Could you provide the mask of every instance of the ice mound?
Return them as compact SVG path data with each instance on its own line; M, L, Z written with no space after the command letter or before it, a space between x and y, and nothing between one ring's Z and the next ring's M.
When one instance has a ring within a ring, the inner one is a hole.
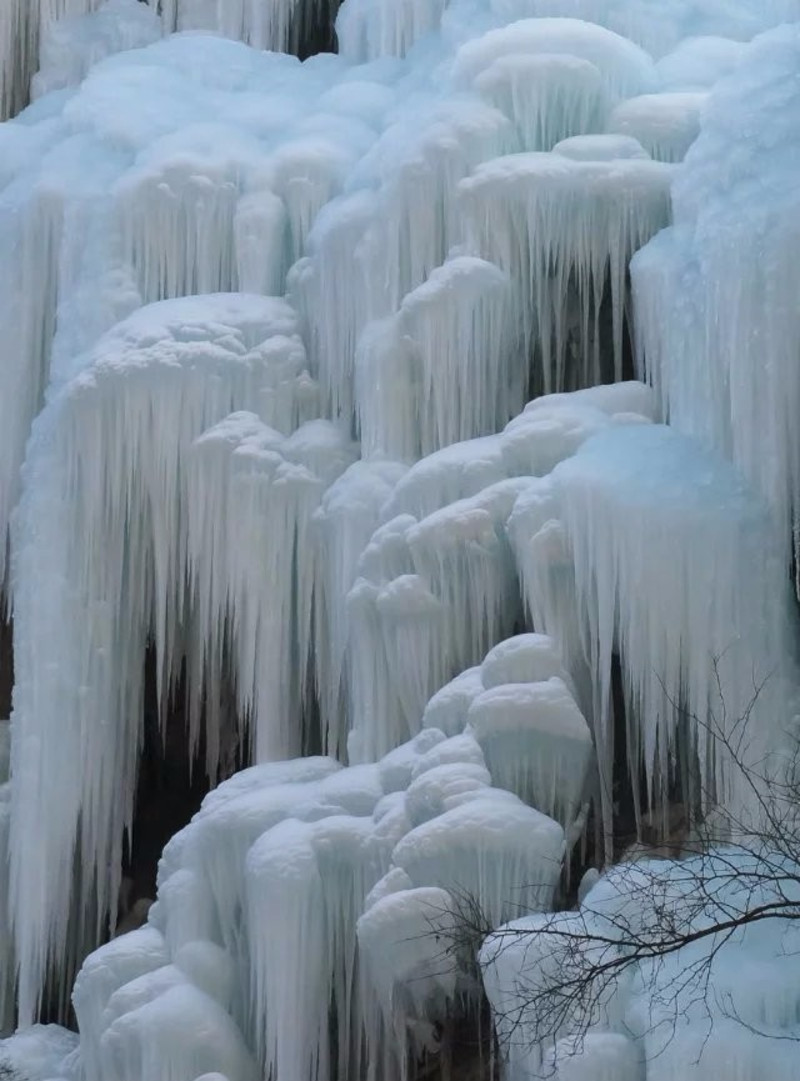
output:
M74 1002L81 1029L81 1060L87 1081L128 1081L159 1068L168 1078L222 1070L231 1081L251 1081L259 1069L325 1079L333 1068L357 1073L365 1048L373 1075L382 1056L414 1054L432 1040L432 1020L453 1014L466 984L457 960L442 968L443 936L454 924L457 896L474 894L495 925L514 911L547 909L552 903L564 853L563 828L507 791L493 787L478 745L468 735L450 739L430 729L374 765L340 768L332 760L306 759L253 767L210 792L196 818L165 848L159 871L158 897L147 926L113 941L88 957L75 983ZM189 1030L197 1025L205 1036L163 1043L160 1033ZM329 1035L330 1005L334 1004L335 1032Z
M588 725L563 681L555 675L545 682L513 683L488 689L471 704L467 717L469 727L483 751L489 768L499 785L514 792L527 802L563 824L565 829L572 825L583 799L588 768L593 752L592 738Z
M609 118L608 127L610 132L635 138L655 160L670 162L682 161L699 132L702 111L708 96L704 92L679 92L644 95L630 98L616 107Z
M554 153L576 160L598 161L624 159L628 158L643 159L650 156L638 140L631 136L608 134L589 134L573 136L562 140L552 147Z
M37 1024L0 1042L0 1067L9 1071L9 1076L19 1076L28 1081L74 1081L73 1065L78 1045L77 1034L54 1024L47 1025Z
M505 926L485 941L480 956L486 989L495 1011L511 1076L555 1077L569 1081L583 1077L659 1081L685 1076L707 1081L725 1074L750 1081L766 1076L786 1079L792 1075L784 1048L797 1034L797 990L788 975L791 966L787 951L796 937L792 924L781 917L798 899L795 864L785 855L738 848L719 849L680 862L662 861L613 867L588 893L575 913L529 916ZM602 975L619 955L615 942L656 942L661 934L676 947ZM709 934L716 921L734 919L759 910L776 916L744 925L736 935ZM568 1007L553 1010L559 988L589 977L594 984L587 995L575 995ZM703 990L701 975L706 964L713 964L713 988ZM684 931L691 940L680 945Z
M464 44L457 53L454 62L454 78L457 83L469 84L501 56L539 54L576 57L589 62L599 71L608 91L618 98L625 98L654 89L656 82L655 72L651 58L629 40L600 26L578 19L541 18L510 23Z
M351 761L367 761L380 756L419 731L427 700L452 677L478 663L491 646L513 633L520 617L518 576L505 525L519 496L533 484L532 476L548 473L592 435L606 427L645 422L649 419L624 408L654 410L646 389L616 388L599 388L597 398L607 409L593 407L592 391L574 406L571 396L544 398L509 423L502 434L451 445L419 461L402 477L381 512L384 520L364 550L347 601L348 641L347 651L349 708L351 723L348 749ZM451 731L452 721L444 720L445 731Z

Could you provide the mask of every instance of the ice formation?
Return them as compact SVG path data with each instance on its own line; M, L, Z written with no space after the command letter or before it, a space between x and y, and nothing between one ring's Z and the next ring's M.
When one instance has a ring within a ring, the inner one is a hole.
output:
M67 11L43 27L39 48L39 67L31 82L31 97L35 99L55 90L76 86L84 79L90 68L106 57L117 53L151 44L161 36L161 25L153 6L131 0L104 0L95 11L71 14ZM85 0L76 10L86 6Z
M15 773L30 780L13 788L12 829L18 835L45 806L37 791L59 791L58 827L36 852L40 865L12 863L13 889L40 931L18 949L22 967L42 965L40 948L66 934L49 921L62 917L46 904L38 914L24 901L30 876L61 865L55 893L69 897L76 844L88 869L77 898L88 924L78 933L94 938L116 900L123 831L130 828L142 727L144 647L151 638L156 652L158 696L164 710L185 661L190 685L188 740L197 747L204 704L206 770L215 777L219 758L223 650L233 651L240 718L249 722L256 755L288 755L302 748L302 733L292 725L293 706L303 700L312 628L313 581L294 560L295 547L307 547L311 519L324 487L353 460L351 444L327 421L300 422L314 404L294 312L280 299L233 294L171 300L143 308L104 336L38 418L26 467L33 478L15 524L21 541L13 575L16 604ZM55 715L65 739L49 760L40 753L42 733ZM297 672L293 685L268 675L268 665L288 666L290 656ZM47 547L49 586L41 590L36 545ZM42 648L57 660L43 677L37 670ZM19 993L23 1011L33 1009L24 982ZM275 569L262 574L271 551ZM284 522L285 536L274 533L277 521Z
M609 131L636 138L654 159L669 162L681 161L699 133L700 117L707 95L701 92L649 94L630 99L616 107L609 119Z
M364 456L380 453L412 462L447 445L494 432L524 405L525 379L508 332L510 282L495 265L462 255L434 269L427 281L405 296L396 315L366 327L358 343L355 362L359 424Z
M796 25L761 37L748 51L734 78L722 82L708 103L701 133L674 188L675 226L657 238L633 265L641 349L650 376L662 394L673 424L712 443L733 460L771 503L784 537L798 536L798 476L800 449L791 412L798 336L793 300L795 277L793 226L797 195L792 164L797 142L794 75L800 39ZM731 136L730 117L742 116L742 139Z
M0 127L0 585L15 627L12 729L0 722L0 861L10 864L10 892L0 891L0 1027L32 1023L44 998L63 1011L72 972L80 1041L58 1029L28 1028L1 1049L36 1081L227 1081L409 1078L452 1021L480 1007L467 957L442 968L441 951L469 894L495 927L523 910L526 941L499 956L485 944L482 976L500 1031L532 966L552 972L560 956L542 930L595 826L598 866L614 857L615 785L629 787L636 821L667 825L675 793L701 810L722 802L742 824L758 823L746 784L719 739L744 711L754 727L747 761L780 770L784 731L796 722L795 616L785 574L798 533L798 453L794 422L797 27L799 0L344 0L336 21L339 53L296 59L330 43L336 3L253 0L12 0L0 13L0 116L20 114ZM762 1039L717 1015L705 1048L694 1002L679 1002L687 1023L665 1049L655 1044L666 981L699 954L689 951L654 973L642 965L602 1000L597 1018L568 1017L553 1046L512 1048L507 1081L554 1073L562 1081L761 1080ZM146 925L94 949L114 929L145 728L146 653L155 676L156 728L184 722L187 759L213 786L201 809L165 848ZM794 1036L798 1003L776 936L755 928L720 953L719 986L749 1027ZM609 911L647 918L618 871L589 870L560 926L609 926ZM681 862L650 872L684 916ZM775 1081L794 1076L779 1040L769 1059ZM734 910L753 901L727 880L717 902ZM727 856L709 855L701 873L712 883ZM735 870L746 883L752 857L735 849ZM739 969L768 989L743 994Z
M531 568L523 572L533 623L559 638L565 663L578 679L587 672L592 702L583 704L593 718L607 836L609 831L613 750L612 657L616 651L622 658L628 719L637 718L626 734L630 771L645 770L647 800L663 805L666 788L675 772L688 768L674 757L679 723L688 723L686 751L697 758L700 801L741 807L743 795L734 789L745 780L724 752L717 734L731 738L730 726L747 712L759 687L746 763L753 769L781 737L774 718L791 715L794 680L792 623L780 552L767 509L760 507L731 468L667 427L612 426L589 440L533 491L534 500L522 495L508 523L518 555ZM691 543L678 541L683 529L694 538Z
M88 958L76 980L73 1000L88 1049L82 1058L87 1081L130 1081L154 1062L164 1077L196 1076L197 1071L222 1070L234 1081L255 1077L248 1047L278 1076L329 1077L330 1062L329 1008L333 1004L339 1069L357 1073L364 1047L371 1053L372 1071L387 1049L381 1037L386 1027L423 1024L429 997L438 995L443 1013L456 990L457 971L441 973L436 961L440 948L426 932L430 919L441 928L455 904L449 890L474 888L497 919L514 911L508 900L522 882L536 882L525 905L545 909L552 901L565 840L560 825L493 786L473 739L450 740L432 729L376 764L342 769L332 759L307 759L252 767L210 793L195 819L167 846L160 866L158 900L146 927L110 942ZM200 1025L205 1039L160 1040L170 1026L187 1031ZM419 935L412 954L405 948L408 933ZM363 952L363 971L357 980L357 952Z
M548 393L623 377L627 268L631 255L670 220L670 165L634 158L595 161L569 158L561 154L530 153L499 158L480 167L460 185L470 247L500 265L517 284L516 302L523 334L523 347L536 349L535 385ZM600 358L609 355L601 340L601 312L609 291L611 351L606 371ZM519 236L536 236L547 230L548 245L519 244Z
M418 731L427 699L449 679L480 661L488 648L514 631L521 618L517 569L505 527L518 497L530 487L535 477L548 473L594 432L613 424L645 422L644 416L624 412L626 384L609 411L566 398L542 399L509 423L502 434L451 445L419 461L405 474L382 510L384 520L365 548L348 599L348 689L350 697L350 757L357 761L371 760Z
M489 996L501 1017L521 982L532 996L539 985L536 964L557 965L567 980L578 962L568 936L577 932L594 935L598 961L609 960L615 939L647 931L647 908L642 895L652 896L699 938L662 958L647 958L604 984L592 1017L580 1019L579 1008L563 1014L563 1025L543 1049L535 1039L535 1015L523 1007L508 1018L508 1051L513 1077L557 1077L565 1080L593 1078L670 1081L682 1077L711 1081L722 1075L749 1081L764 1075L788 1081L797 1069L783 1049L797 1038L797 991L790 976L790 952L797 934L792 925L769 919L751 924L734 937L701 934L716 920L731 918L757 905L797 902L796 867L786 855L770 852L760 856L736 847L678 862L656 862L645 867L620 864L597 882L575 912L562 914L555 925L548 916L536 915L512 923L486 942L480 952ZM713 1001L709 1002L686 973L712 955ZM576 1026L588 1022L588 1033L579 1040L570 1037ZM759 858L765 859L773 873L769 881L760 872ZM705 882L707 890L697 897L697 881Z

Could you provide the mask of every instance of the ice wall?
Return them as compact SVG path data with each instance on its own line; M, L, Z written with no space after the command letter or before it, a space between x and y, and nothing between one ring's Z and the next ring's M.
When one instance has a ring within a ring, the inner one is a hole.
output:
M30 100L50 90L78 85L92 65L104 57L151 43L163 34L204 31L243 42L255 48L306 56L335 47L333 25L339 3L323 0L274 2L266 0L6 0L0 18L0 118L14 117Z
M453 917L465 889L500 923L520 882L541 884L516 900L531 911L553 905L560 864L599 805L610 856L614 751L610 679L618 655L626 707L626 770L640 809L661 811L675 786L746 816L747 798L707 724L739 715L760 683L753 754L770 751L795 708L791 616L774 522L726 462L654 420L700 435L745 469L791 535L796 468L791 429L793 130L796 29L777 30L748 49L741 41L799 11L797 2L525 0L439 4L345 0L338 23L342 53L304 62L259 48L292 46L327 14L313 4L162 3L160 31L209 29L240 41L188 33L115 55L156 35L151 8L116 0L97 11L41 2L0 16L5 108L21 104L42 41L34 105L0 129L0 532L10 524L17 669L9 817L12 909L22 1022L32 1019L51 962L64 982L115 913L123 833L130 825L141 734L143 650L153 641L162 712L183 667L188 675L187 741L212 779L230 743L249 745L260 765L222 785L165 852L151 926L90 956L74 989L87 1080L220 1076L247 1081L267 1069L297 1081L403 1072L436 1043L435 1025L468 1006L476 991L459 969L441 974L420 930ZM625 1040L593 1036L585 1067L639 1079L641 1057ZM643 384L624 384L634 334L659 403ZM318 745L341 759L276 763Z
M86 9L86 0L81 4L73 4L74 12L67 10L43 24L39 44L39 66L31 81L31 98L36 99L54 90L77 86L96 63L110 55L151 44L161 36L161 23L156 14L155 5L148 5L137 0L105 0L101 3L90 4L87 14L80 14L81 8Z
M620 654L626 702L628 774L635 799L640 797L636 779L641 769L646 780L640 799L663 809L669 786L678 778L684 798L704 809L719 803L745 817L751 776L769 776L768 753L783 745L784 720L795 713L794 624L773 520L730 467L667 427L614 427L593 437L538 486L519 498L509 522L534 624L558 636L565 662L592 700L583 704L594 719L607 857L611 853L613 732L612 655ZM749 718L745 743L734 737L744 718Z
M324 422L300 424L308 410L308 379L294 312L281 300L233 293L164 302L141 309L105 336L37 419L26 466L28 486L15 523L16 668L13 769L21 783L13 785L11 881L18 912L21 1017L35 1010L37 984L51 949L77 960L116 908L124 830L130 829L143 721L143 655L148 639L155 644L159 703L164 711L184 662L188 665L190 751L197 746L204 723L207 773L215 778L219 757L222 643L234 654L240 714L257 753L286 755L303 740L290 705L303 697L311 628L312 585L294 559L324 485L353 459L349 441ZM267 676L266 664L287 668L290 656L298 674L292 687ZM70 896L86 920L66 947ZM79 849L84 872L72 893L73 856ZM34 851L23 841L31 827L45 831ZM260 573L271 550L276 563L271 576ZM54 742L45 735L53 722L61 735ZM38 670L43 655L49 656L46 675ZM31 889L42 899L39 909L29 899ZM270 534L281 520L287 535ZM275 700L279 685L285 686L285 700ZM59 793L52 803L41 794Z
M792 298L796 290L795 246L796 190L793 165L798 146L795 73L800 39L795 25L764 36L748 50L734 77L720 83L707 102L700 134L674 187L675 226L658 237L633 263L641 352L650 377L660 392L673 424L708 441L736 462L750 481L770 501L787 544L797 551L800 454L793 414L798 333Z

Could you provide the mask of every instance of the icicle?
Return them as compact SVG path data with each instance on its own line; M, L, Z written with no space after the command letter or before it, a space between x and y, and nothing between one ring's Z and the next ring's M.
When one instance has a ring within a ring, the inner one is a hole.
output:
M588 60L570 54L514 52L500 56L476 76L474 84L479 93L496 106L514 122L518 137L517 149L521 151L548 151L565 138L603 129L610 106L608 89L600 69Z
M458 182L479 163L510 148L510 123L500 112L468 94L433 101L425 111L422 124L419 116L407 114L386 129L373 152L379 169L380 188L377 201L357 247L357 271L365 293L363 315L367 320L385 317L398 309L405 295L421 285L436 267L440 266L462 238L462 223L454 196ZM330 377L321 369L322 383L352 372L353 355L338 357L335 351L325 350L320 359L336 366ZM339 246L343 239L338 230L331 239ZM348 269L352 263L352 250L346 250ZM350 332L358 333L363 327L350 325ZM358 228L363 221L360 212L355 219ZM341 389L336 396L344 401ZM334 326L342 325L340 316Z
M671 166L646 160L629 159L604 162L569 159L557 154L523 154L507 156L481 166L460 187L470 250L495 262L512 277L524 341L537 349L537 377L545 393L622 378L627 267L632 254L669 221ZM601 334L601 306L610 285L611 362L604 370Z
M616 98L625 98L654 89L657 81L654 66L649 56L629 40L600 26L575 19L561 18L536 18L514 22L469 41L460 48L454 60L453 76L457 85L468 85L502 56L537 54L547 56L574 57L592 64L602 78L608 92Z
M438 28L447 0L400 0L389 3L384 0L349 0L340 7L336 22L336 28L340 52L348 61L356 63L382 56L403 56L424 35Z
M272 295L283 295L288 265L287 234L289 226L287 209L282 199L268 188L241 195L237 203L233 221L235 236L236 264L236 274L241 291Z
M160 8L165 31L206 31L243 41L256 49L295 53L308 51L309 41L317 28L333 21L339 4L328 5L321 0L282 0L279 4L267 0L161 0Z
M762 756L768 747L777 750L781 741L773 720L791 712L790 692L793 669L787 606L772 521L730 468L665 427L609 427L561 465L542 486L527 512L514 511L512 530L526 523L525 533L532 539L531 555L544 566L540 540L553 532L553 518L560 519L557 563L530 584L542 628L559 637L568 669L579 673L585 658L593 687L592 702L583 704L593 718L606 830L610 830L610 793L613 734L611 724L611 654L619 650L625 675L628 756L632 784L641 766L647 777L646 801L663 807L669 781L678 769L674 754L678 726L685 725L691 753L696 757L702 805L721 799L739 817L749 814L743 773L713 734L718 724L722 740L730 736L729 726L753 710L747 755L769 769ZM579 636L574 621L559 618L570 596L577 604ZM561 585L562 608L557 602L559 564L568 573Z
M6 1035L15 1029L15 1003L13 938L8 909L8 893L6 888L0 891L0 1035ZM10 786L7 782L7 769L0 768L0 866L5 868L9 865L10 803L11 795ZM8 725L6 721L0 727L7 729Z
M190 511L189 543L192 552L191 571L198 581L202 656L210 659L210 672L198 683L212 685L222 668L225 648L232 652L240 714L250 720L254 735L254 753L257 761L300 753L303 743L302 726L298 723L307 693L307 667L310 659L317 562L312 537L312 518L326 486L353 461L353 448L329 422L309 421L284 439L249 414L228 418L198 441L200 456L194 469L190 507L202 508L199 516ZM211 491L204 463L209 459L219 487ZM216 545L209 545L209 534L224 530Z
M319 211L339 193L346 177L353 167L361 149L365 149L375 134L360 130L356 120L330 117L324 131L311 133L291 139L274 154L269 167L269 186L284 201L287 213L289 246L288 265L294 264L305 253L307 240ZM355 139L353 129L357 132Z
M295 269L290 290L311 325L310 352L335 413L341 412L348 418L353 405L352 386L356 342L366 323L396 313L405 295L423 284L433 270L441 265L461 238L461 223L453 197L456 184L478 163L509 148L511 136L509 121L497 110L468 94L426 101L424 113L400 112L359 166L358 177L370 190L358 190L330 203L309 235L310 262Z
M260 1045L268 1073L320 1081L330 1077L332 1053L338 1060L340 1077L359 1073L360 1035L355 959L356 949L356 920L369 890L387 869L391 849L369 841L373 826L369 818L331 817L311 825L288 821L267 833L249 852L247 871L247 921L253 953L253 1006L262 1035ZM332 1048L329 1043L329 1011L333 1008L338 1035Z
M385 526L373 551L401 552L405 565L381 580L377 565L371 580L359 579L348 598L351 717L350 755L361 761L378 757L419 730L426 703L430 696L457 672L480 660L491 644L511 632L518 614L518 588L503 525L523 482L508 479L467 500L455 502L417 522L409 517L394 519L392 530ZM371 545L365 552L361 573L366 572Z
M449 444L494 432L523 406L526 374L514 355L508 307L508 281L499 270L482 260L458 256L433 271L427 281L405 297L397 314L380 323L367 325L356 351L356 380L359 421L364 455L384 453L410 462Z
M346 597L355 580L358 560L378 524L380 509L405 471L405 466L389 461L356 462L326 491L314 516L313 529L322 584L315 626L315 646L317 686L320 694L326 749L339 758L345 749L347 723L343 708L347 627Z
M34 1013L39 981L49 955L65 959L67 969L84 946L97 940L107 911L115 909L124 829L130 827L143 713L143 658L148 636L156 645L158 701L165 706L191 633L182 622L190 611L187 584L190 523L199 519L203 530L212 516L213 491L199 492L189 515L189 453L192 440L232 408L273 403L285 410L303 353L285 334L293 329L293 313L282 300L232 295L170 301L141 310L102 339L80 373L56 395L39 420L26 465L27 490L16 524L16 559L14 567L16 686L15 690L12 815L12 900L21 972L20 1009L23 1018ZM66 938L71 897L84 922L68 950ZM209 766L215 771L219 713L210 717ZM72 856L79 844L83 873L72 895ZM34 848L19 840L35 822L40 841ZM263 397L283 381L289 383L277 400ZM60 795L57 800L41 800L41 786ZM203 584L205 598L219 568Z
M424 1050L435 1049L434 1025L445 1020L455 1001L458 969L454 959L449 964L445 956L446 944L456 934L457 920L452 897L447 891L434 887L400 888L370 902L356 925L360 952L367 1074L369 1081L392 1076L405 1081Z
M794 76L800 34L794 26L765 35L748 49L734 76L711 93L704 112L701 131L674 186L675 227L647 247L631 266L642 360L662 396L671 424L712 444L735 463L772 506L787 547L787 565L798 549L800 534L800 444L792 408L797 376L796 358L800 331L793 298L798 288L792 227L798 203L791 160L800 140L796 119L797 86Z

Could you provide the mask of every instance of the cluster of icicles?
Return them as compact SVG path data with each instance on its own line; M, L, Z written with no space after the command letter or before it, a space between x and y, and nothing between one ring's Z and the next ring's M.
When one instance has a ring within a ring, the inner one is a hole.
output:
M750 707L754 682L769 677L753 712L752 761L761 761L790 714L794 688L787 538L795 521L796 435L781 382L800 335L791 314L791 242L742 212L751 162L731 149L730 118L754 107L774 204L795 192L769 103L788 100L798 45L790 30L751 46L740 82L711 90L746 54L741 40L800 11L790 0L737 5L706 17L691 0L653 7L648 0L516 0L488 5L346 1L337 19L341 54L305 61L248 47L288 47L295 7L263 2L41 3L0 16L3 109L19 106L41 55L32 106L0 129L0 528L12 557L0 566L14 614L15 680L9 784L0 786L0 845L9 849L10 891L0 899L0 1014L11 1020L14 971L20 1022L32 1022L49 978L63 1000L74 972L114 919L143 738L144 652L152 642L163 710L183 673L188 689L186 739L213 783L243 746L258 764L220 785L165 851L149 925L89 954L73 990L82 1041L59 1071L71 1081L194 1081L203 1074L237 1081L406 1076L444 1022L476 996L465 969L442 966L432 927L446 939L465 891L499 924L516 912L552 909L570 853L593 819L607 858L612 854L615 735L611 685L615 656L623 663L627 755L637 817L664 804L676 773L705 800L745 806L741 774L709 744L699 719L722 704L732 721ZM621 1012L573 1063L639 1081L646 1067L623 1036ZM725 235L701 269L695 254L721 220L775 242L778 258L753 268ZM763 504L723 458L658 420L665 415L743 467ZM758 383L751 360L760 346L780 359ZM652 385L626 381L633 345ZM165 36L175 29L210 29L249 44L203 35ZM699 132L701 111L710 118L685 170L677 165ZM768 1023L788 1027L786 1001L777 998ZM498 1009L505 990L492 974L486 986ZM523 1055L512 1081L540 1068ZM761 329L760 345L742 330L745 318ZM328 758L297 758L320 745Z

